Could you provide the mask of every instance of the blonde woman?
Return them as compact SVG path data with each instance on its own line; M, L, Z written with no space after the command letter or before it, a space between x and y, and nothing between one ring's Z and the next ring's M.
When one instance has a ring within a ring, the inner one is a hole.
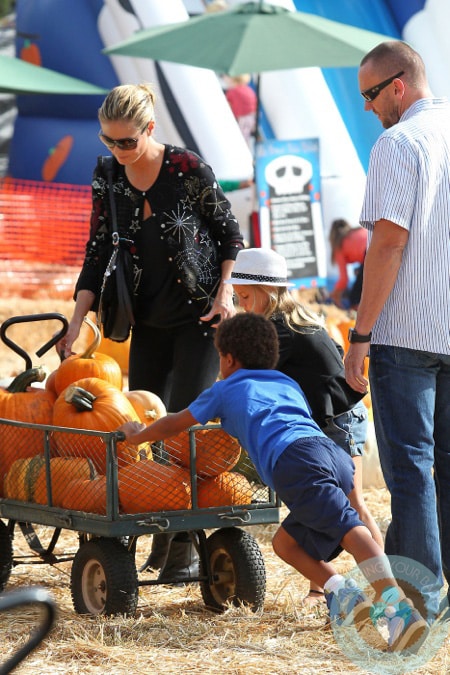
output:
M219 370L219 360L214 345L215 326L223 319L235 314L231 287L222 283L229 278L238 250L244 246L238 223L211 167L193 151L159 142L155 135L155 93L149 84L126 84L111 89L98 112L100 128L99 137L114 158L112 184L120 238L133 254L135 324L132 330L129 363L129 389L147 389L160 396L169 412L177 412L185 407L216 380ZM92 182L92 209L90 234L83 266L75 288L75 309L66 334L58 347L62 357L70 355L85 315L98 307L101 283L106 264L102 264L111 241L111 222L108 181L101 165L97 165ZM180 533L176 535L169 554L170 541L167 535L154 536L154 541L166 542L147 562L147 568L161 569L160 578L168 581L189 579L195 572L198 556L189 538Z
M353 459L355 470L352 503L362 522L367 526L376 542L382 547L383 541L381 533L365 502L362 489L362 456L367 430L367 410L361 400L363 395L350 388L345 379L341 349L329 336L320 318L313 312L294 300L289 290L290 284L287 278L287 266L284 258L272 249L250 248L239 252L229 281L241 308L245 311L263 315L274 323L279 337L279 358L277 369L294 379L301 387L311 408L312 416L324 433L344 449ZM323 600L323 589L311 583L309 593L305 600L305 604L312 605Z

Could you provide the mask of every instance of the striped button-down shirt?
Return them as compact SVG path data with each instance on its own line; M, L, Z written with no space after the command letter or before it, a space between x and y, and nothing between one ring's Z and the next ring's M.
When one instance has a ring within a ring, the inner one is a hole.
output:
M409 236L396 282L375 324L372 336L372 343L398 346L440 354L450 354L450 105L447 99L424 98L417 101L403 114L399 122L381 134L371 152L365 195L360 221L369 231L369 241L376 221L386 219L409 231Z

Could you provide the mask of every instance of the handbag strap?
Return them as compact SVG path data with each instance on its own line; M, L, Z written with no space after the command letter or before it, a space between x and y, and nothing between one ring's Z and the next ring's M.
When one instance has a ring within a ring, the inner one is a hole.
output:
M107 179L111 213L112 235L112 242L113 246L119 246L119 235L117 223L117 212L113 189L113 156L99 156L99 161L106 174Z

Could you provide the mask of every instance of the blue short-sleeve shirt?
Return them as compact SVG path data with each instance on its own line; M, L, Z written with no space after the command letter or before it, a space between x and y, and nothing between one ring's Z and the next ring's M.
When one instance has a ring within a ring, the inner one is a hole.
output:
M217 382L210 388L204 391L189 407L189 411L199 423L204 424L213 419L220 418L222 426L230 435L238 439L239 443L247 450L262 480L273 489L273 469L278 458L285 449L297 439L315 436L325 436L312 418L309 406L303 392L295 381L276 370L257 370L239 369L227 378Z

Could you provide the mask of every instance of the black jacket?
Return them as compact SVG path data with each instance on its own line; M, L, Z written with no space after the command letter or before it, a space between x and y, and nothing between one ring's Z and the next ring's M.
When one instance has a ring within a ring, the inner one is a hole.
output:
M120 238L127 241L133 256L134 288L139 315L145 313L145 308L139 307L139 299L151 295L151 289L142 288L144 266L151 266L152 250L140 250L135 241L141 228L144 200L148 199L152 210L151 227L158 232L159 244L158 254L163 256L163 264L173 279L171 286L182 294L182 300L173 301L174 306L183 304L182 313L188 311L195 319L209 311L216 293L221 276L221 263L225 260L234 260L238 252L243 246L243 239L236 219L231 212L231 206L217 181L211 168L194 152L166 145L163 163L157 179L147 192L138 191L127 180L124 167L113 161L113 184ZM91 290L97 298L92 310L97 310L100 287L111 243L110 211L107 180L99 163L95 169L92 184L92 205L90 237L87 243L84 263L76 285L74 297L83 289ZM157 262L161 266L161 258Z

